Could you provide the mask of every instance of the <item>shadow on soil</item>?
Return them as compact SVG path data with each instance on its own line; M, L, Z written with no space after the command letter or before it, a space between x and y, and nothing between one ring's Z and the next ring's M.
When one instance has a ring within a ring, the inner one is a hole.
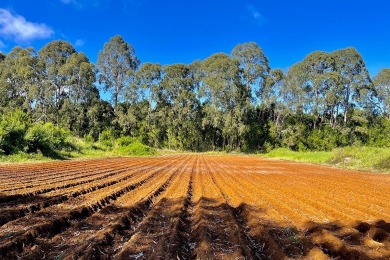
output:
M242 204L237 208L206 197L194 202L188 197L173 199L163 198L154 204L152 200L144 201L129 208L112 204L117 198L111 198L73 212L65 211L55 213L56 218L49 217L40 225L43 207L25 212L24 216L29 218L25 225L30 225L30 230L12 237L0 236L0 258L14 258L22 255L26 259L34 259L45 256L49 260L59 255L64 258L70 257L96 259L153 259L160 255L163 259L187 259L206 258L219 259L230 254L243 256L247 259L277 259L286 258L299 259L303 258L320 259L336 258L341 259L388 259L390 255L390 223L382 220L371 223L359 222L351 226L344 226L339 223L320 223L308 222L303 229L292 226L282 226L262 217L265 211L247 204ZM73 237L67 237L67 233L72 234L79 231L88 234L81 245L65 243ZM47 200L61 202L56 196L52 198L36 196L30 196L25 202L42 204ZM8 198L0 194L1 205L13 207L24 198ZM137 235L138 239L130 250L118 254L125 243ZM106 234L102 231L109 226L113 228ZM146 246L139 241L154 241ZM85 255L88 250L97 249L93 253ZM22 221L23 215L16 218ZM4 224L0 230L4 231ZM69 228L73 232L66 232ZM172 246L166 248L167 243Z

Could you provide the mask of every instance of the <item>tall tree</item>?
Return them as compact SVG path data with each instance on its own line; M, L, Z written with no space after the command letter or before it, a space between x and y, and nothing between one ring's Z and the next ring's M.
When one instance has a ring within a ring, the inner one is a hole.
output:
M358 103L359 99L362 95L366 91L371 88L371 80L363 59L356 49L351 47L349 48L343 49L332 52L332 55L335 61L335 71L339 73L344 78L343 99L343 120L345 126L348 121L348 115L351 105Z
M124 40L121 36L118 35L111 38L107 44L105 42L104 49L99 52L97 65L100 71L99 83L104 84L103 90L111 92L112 97L115 109L118 105L118 101L125 87L130 86L130 84L134 78L135 72L140 63L139 59L136 57L134 48Z
M136 79L136 84L140 86L142 90L144 98L146 98L149 104L148 108L147 123L147 127L150 128L151 110L153 105L156 101L156 91L160 83L162 75L162 66L156 62L156 64L150 63L144 63L137 72L136 75L137 81Z
M31 107L34 100L31 94L33 89L40 81L39 75L40 73L41 67L39 67L39 60L36 52L31 47L24 49L20 47L14 47L11 51L0 64L0 82L1 102L0 106L6 106L15 108L20 107L29 111L31 110Z
M232 57L237 60L238 60L240 68L242 71L242 79L247 91L249 96L252 95L252 91L261 99L264 93L264 90L266 78L270 71L270 68L267 57L264 54L261 48L254 42L248 42L250 43L238 44L232 51Z
M385 68L378 72L378 74L373 78L374 86L375 86L379 101L381 102L381 107L384 113L387 117L389 120L390 118L390 69L386 68Z
M227 54L219 53L211 56L202 62L202 81L199 93L202 101L203 99L205 116L203 119L203 128L213 128L213 148L215 148L217 139L222 138L222 145L224 149L227 144L229 149L238 149L242 144L242 137L245 132L245 123L244 118L246 110L247 92L242 84L240 80L240 75L239 62L230 58Z
M94 84L96 80L96 68L83 53L73 53L66 61L64 65L61 69L61 74L67 78L67 97L60 110L61 120L62 126L75 132L79 135L83 135L86 131L82 129L85 124L86 116L85 110L87 110L93 99L99 98L98 91Z
M44 74L44 80L40 87L44 91L44 95L47 97L45 106L52 109L53 114L54 118L54 122L57 124L59 120L59 111L64 100L69 92L68 75L63 73L63 69L69 57L76 52L72 45L68 42L60 40L56 40L58 41L53 41L44 46L39 52L39 55L45 67ZM41 90L37 93L41 94Z
M165 123L167 131L168 145L171 148L187 149L196 150L200 137L200 132L199 103L196 97L196 84L194 84L194 78L189 67L184 64L175 64L164 66L163 71L164 78L163 76L158 92L159 109L163 109L165 116Z

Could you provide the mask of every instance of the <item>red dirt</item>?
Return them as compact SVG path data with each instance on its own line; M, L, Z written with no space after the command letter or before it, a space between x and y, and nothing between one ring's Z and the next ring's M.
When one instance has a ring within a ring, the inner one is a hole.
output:
M349 171L313 165L265 159L249 156L175 155L171 156L148 158L122 158L0 166L0 259L7 259L76 259L245 259L390 259L390 175Z

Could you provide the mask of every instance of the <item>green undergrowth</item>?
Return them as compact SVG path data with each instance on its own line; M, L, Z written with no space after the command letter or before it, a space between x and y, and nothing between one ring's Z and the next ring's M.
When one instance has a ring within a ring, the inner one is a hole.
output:
M126 156L126 155L137 156L147 156L156 155L157 153L157 151L155 149L143 144L139 141L134 141L136 142L133 142L124 146L120 146L117 150L118 154Z
M281 159L312 163L325 164L348 169L378 172L383 172L390 173L390 148L369 147L365 146L361 146L357 147L346 147L333 149L332 151L306 151L300 152L292 151L286 148L281 148L275 149L262 156L269 158Z
M327 163L328 161L331 157L331 152L321 151L309 152L311 151L299 152L293 151L287 148L279 148L271 151L265 155L265 157L282 159L298 161L316 163Z
M135 156L153 156L160 153L155 149L143 144L138 139L129 138L124 141L121 139L111 145L107 145L102 142L92 142L82 139L70 136L66 142L70 144L66 149L54 150L49 153L43 153L39 150L33 153L29 152L20 151L16 153L8 155L0 155L0 163L11 163L40 162L56 160L83 159L96 158Z

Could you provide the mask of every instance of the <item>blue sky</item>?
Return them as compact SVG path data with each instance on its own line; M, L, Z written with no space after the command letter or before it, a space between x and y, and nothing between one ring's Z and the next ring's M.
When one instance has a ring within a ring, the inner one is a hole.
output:
M258 43L270 61L271 67L284 69L301 60L309 53L316 50L330 51L351 46L355 46L363 56L372 77L383 67L390 68L390 0L337 0L319 1L307 0L295 1L271 0L249 1L214 1L199 0L195 1L115 0L0 0L0 50L7 53L17 44L24 47L31 46L38 50L51 40L62 39L71 42L77 50L85 53L92 62L96 62L98 52L113 35L119 34L135 48L137 55L142 62L158 62L162 64L189 63L197 59L204 59L217 52L229 53L239 43L254 41Z

